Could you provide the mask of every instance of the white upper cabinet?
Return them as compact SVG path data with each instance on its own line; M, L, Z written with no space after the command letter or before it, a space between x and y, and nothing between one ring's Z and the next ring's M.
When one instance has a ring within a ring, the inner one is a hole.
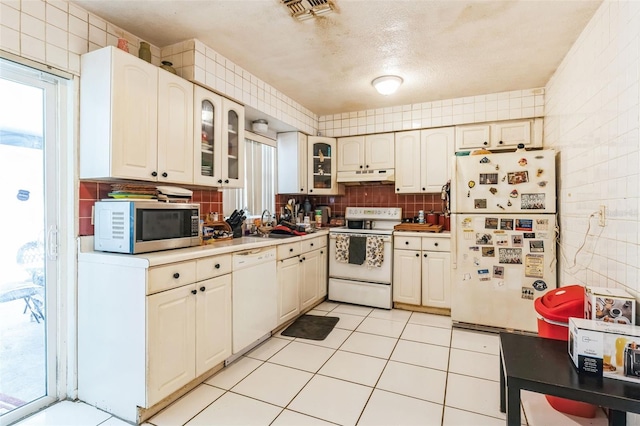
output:
M396 133L395 150L396 157L395 182L396 193L428 193L439 192L450 177L450 167L451 159L454 153L454 128L450 127L418 130Z
M193 183L193 172L194 164L193 157L194 145L192 144L194 128L193 118L193 84L169 72L158 71L158 181L181 183Z
M367 170L394 169L394 157L395 153L394 146L394 133L384 133L369 135L338 138L338 172L350 171Z
M219 182L223 187L236 188L242 188L244 185L244 149L245 145L244 136L244 124L245 118L244 111L244 107L228 99L222 98L222 177Z
M307 163L307 171L308 193L315 195L335 195L344 194L344 185L337 183L336 156L336 138L313 136L308 136ZM278 167L282 167L279 163ZM288 166L285 163L284 167Z
M534 118L536 119L514 120L477 124L456 126L456 151L460 151L483 148L491 150L496 150L514 148L521 143L530 148L542 148L543 118Z
M192 97L193 84L120 50L110 46L83 55L81 59L82 73L80 95L80 178L115 178L182 183L193 183L192 147L193 131L191 116L193 102Z
M219 186L222 178L222 147L221 143L222 135L222 97L202 87L194 85L194 112L193 116L194 128L194 183L211 186Z
M306 194L308 190L308 179L307 168L308 164L307 152L308 138L305 134L298 132L286 132L277 134L278 177L277 182L279 194Z

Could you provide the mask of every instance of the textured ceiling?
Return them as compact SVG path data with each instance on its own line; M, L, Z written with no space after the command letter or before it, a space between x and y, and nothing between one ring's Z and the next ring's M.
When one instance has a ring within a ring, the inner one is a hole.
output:
M183 0L179 1L157 0L71 0L77 4L118 26L160 47L192 38L199 40L317 114L322 115L545 86L567 52L600 4L601 0L537 1L533 0L482 1L442 0L333 0L337 11L324 17L302 22L294 20L279 0ZM383 74L398 74L405 80L396 95L380 96L370 84L372 79Z

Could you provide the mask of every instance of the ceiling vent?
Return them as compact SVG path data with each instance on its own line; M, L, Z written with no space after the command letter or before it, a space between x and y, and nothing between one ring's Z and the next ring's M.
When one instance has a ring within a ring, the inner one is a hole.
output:
M329 0L281 0L283 4L287 7L292 17L300 21L304 21L318 16L322 16L332 12L334 9L333 3Z

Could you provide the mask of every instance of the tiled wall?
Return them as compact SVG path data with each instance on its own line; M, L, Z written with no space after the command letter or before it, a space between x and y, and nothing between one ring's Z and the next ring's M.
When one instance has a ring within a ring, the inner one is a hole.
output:
M232 62L214 50L198 40L192 39L169 46L163 47L161 53L163 60L171 61L179 74L184 78L198 83L239 102L252 107L268 115L295 127L305 133L315 135L317 131L318 119L317 115L255 76Z
M411 218L417 216L419 210L439 212L443 211L443 205L439 194L423 194L395 195L395 186L391 185L368 184L359 186L346 186L344 196L308 196L312 206L321 205L331 206L332 216L344 216L346 207L401 207L403 211L403 218ZM276 199L276 209L278 210L286 204L288 199L293 198L300 204L304 203L305 196L278 195Z
M79 236L94 235L94 227L92 223L92 208L96 200L109 198L107 194L111 191L111 184L107 182L81 181L79 187ZM193 192L192 202L200 204L201 212L201 217L204 219L209 212L222 212L222 193L215 190L207 190L192 188ZM155 185L149 185L149 189L154 189Z
M563 286L574 283L623 288L632 293L640 300L640 214L640 125L640 78L638 71L640 56L640 3L635 1L605 1L580 36L548 84L546 97L545 144L559 151L559 197L562 252L565 258L560 261L560 281ZM596 217L589 219L590 215L598 210L599 205L606 205L606 227L599 227ZM585 240L589 222L591 226L585 245L574 261L575 253Z
M1 0L0 5L0 49L78 75L80 71L80 55L108 45L116 46L119 38L124 38L128 41L130 53L137 55L139 43L141 39L115 26L77 6L64 0ZM152 63L160 65L160 48L151 45Z
M559 261L561 285L579 284L622 288L633 294L640 301L640 128L640 76L638 71L640 59L640 1L611 1L605 0L572 48L546 87L544 142L559 151L559 196L562 256ZM606 205L606 226L599 228L597 218L589 216L598 210L599 205ZM627 414L628 425L640 425L640 415Z
M502 120L540 117L544 116L544 88L522 90L429 102L323 116L319 118L319 130L323 136L336 137L405 130Z

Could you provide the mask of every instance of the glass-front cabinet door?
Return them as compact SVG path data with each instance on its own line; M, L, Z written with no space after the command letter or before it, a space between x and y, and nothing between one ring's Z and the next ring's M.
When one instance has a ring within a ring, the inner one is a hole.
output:
M224 98L223 105L222 146L222 177L218 183L224 187L238 188L244 186L244 107L234 102Z
M332 195L344 193L344 186L336 184L337 172L335 157L336 151L336 139L327 137L308 136L308 177L309 193L317 195Z
M194 183L199 184L213 186L219 186L222 177L221 156L221 137L222 115L222 97L199 86L195 86L194 93L194 128L195 142L194 151L195 155L194 168Z

